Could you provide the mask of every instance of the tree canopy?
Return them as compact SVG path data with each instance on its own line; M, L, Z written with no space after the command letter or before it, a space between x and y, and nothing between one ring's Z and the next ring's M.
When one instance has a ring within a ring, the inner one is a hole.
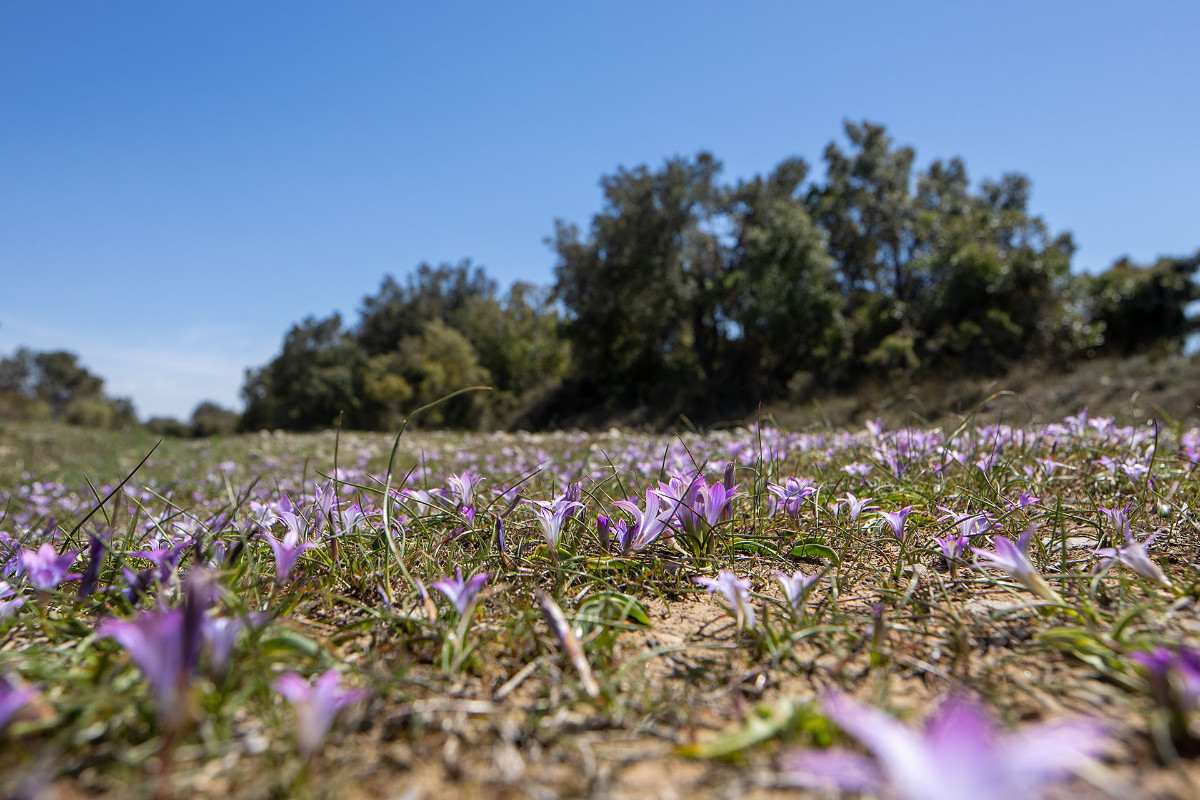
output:
M996 374L1027 358L1058 366L1096 353L1179 352L1199 325L1189 306L1199 298L1200 254L1139 267L1123 259L1095 277L1072 274L1074 242L1031 211L1032 182L1017 172L973 183L962 158L936 159L921 168L914 147L897 144L882 124L846 122L843 139L825 147L821 177L801 157L787 157L766 174L725 183L720 160L708 152L669 158L659 166L622 167L600 179L602 206L586 226L557 219L549 242L556 256L553 287L540 288L519 282L503 294L484 269L469 262L420 266L402 282L387 275L376 294L364 298L358 322L345 328L339 316L306 320L291 329L276 360L247 374L243 428L274 427L301 429L328 426L339 416L352 427L394 427L408 411L467 385L490 384L494 392L456 397L425 419L428 424L473 427L612 415L640 407L705 416L742 413L759 402L848 388L881 375Z

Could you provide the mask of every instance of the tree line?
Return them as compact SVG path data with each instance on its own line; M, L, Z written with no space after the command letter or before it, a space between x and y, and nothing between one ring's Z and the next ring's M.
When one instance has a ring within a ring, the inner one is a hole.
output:
M377 294L365 298L357 323L346 327L338 315L294 325L274 362L247 374L243 428L325 428L342 414L343 424L365 428L393 428L405 412L465 385L491 384L495 393L464 396L430 413L427 424L468 427L603 419L643 406L707 417L743 412L761 401L803 398L817 391L848 390L879 375L996 374L1023 360L1039 359L1051 369L1088 356L1180 351L1198 325L1187 306L1199 298L1200 254L1140 266L1123 259L1098 275L1072 275L1074 242L1029 211L1030 180L1015 172L973 185L959 157L916 169L914 148L896 145L882 125L846 123L844 144L830 143L823 154L824 178L812 181L807 161L787 158L767 174L731 183L721 181L722 163L709 153L669 159L660 167L623 168L600 180L604 203L585 230L559 219L550 242L557 256L552 288L516 284L502 297L483 269L470 264L422 266L403 285L388 276Z
M818 392L847 391L879 377L1001 373L1020 361L1038 360L1050 370L1095 355L1180 352L1200 324L1188 307L1200 298L1200 253L1139 265L1122 258L1098 275L1071 273L1074 242L1029 210L1031 181L1017 172L972 184L962 159L937 160L918 170L913 147L897 145L882 125L846 123L844 141L827 145L819 180L803 158L786 158L767 174L731 182L721 181L722 163L710 153L668 159L659 167L622 168L600 180L604 204L585 229L558 219L548 241L557 256L552 287L518 282L503 292L483 268L469 262L420 266L402 281L387 275L376 293L364 298L356 321L310 317L292 326L272 362L246 371L242 415L209 402L198 407L190 424L156 419L159 432L196 435L269 428L307 431L339 424L355 429L394 429L408 412L466 386L489 385L493 391L464 394L434 408L417 422L439 427L542 427L583 421L597 424L648 407L661 420L682 412L697 420L737 416L765 401L804 399ZM29 375L13 380L0 364L0 394L35 398L60 415L66 407Z

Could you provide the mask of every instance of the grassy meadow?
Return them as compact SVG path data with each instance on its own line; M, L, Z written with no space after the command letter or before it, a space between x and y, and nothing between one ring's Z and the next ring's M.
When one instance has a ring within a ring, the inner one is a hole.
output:
M971 417L935 428L888 424L791 432L769 424L666 436L630 432L527 434L261 434L197 442L9 422L0 434L0 792L11 797L781 797L830 796L1184 798L1200 795L1200 642L1196 464L1200 461L1200 431L1180 425L1140 424L1079 412L1051 424L1015 426Z

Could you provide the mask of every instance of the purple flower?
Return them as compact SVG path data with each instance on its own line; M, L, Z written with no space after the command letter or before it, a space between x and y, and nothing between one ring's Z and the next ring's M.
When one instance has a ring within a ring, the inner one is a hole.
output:
M774 496L768 515L773 516L781 505L787 515L793 519L798 517L804 500L816 492L811 480L789 477L785 481L783 486L767 483L766 489Z
M582 508L582 502L560 499L553 501L529 501L534 508L534 513L544 536L552 551L557 548L566 522L573 517L577 509Z
M675 507L660 508L662 495L652 487L646 491L644 512L634 501L624 500L614 501L614 505L627 512L634 517L635 524L632 531L626 530L626 542L622 548L622 552L640 551L646 548L668 529L667 524L675 512Z
M1174 651L1160 646L1150 651L1134 653L1129 658L1144 668L1156 701L1162 707L1184 715L1200 701L1200 651L1187 646L1180 646Z
M32 687L17 688L8 678L0 678L0 730L2 730L13 717L39 693Z
M879 794L910 800L1010 800L1039 798L1047 787L1067 779L1088 759L1100 753L1109 738L1100 723L1086 718L1033 724L1009 735L999 731L978 703L963 697L951 697L941 704L922 732L915 732L889 716L838 693L826 698L823 705L829 718L870 750L875 759L843 750L797 751L785 757L785 772L795 784L821 789L838 789Z
M1027 492L1020 493L1016 502L1006 502L1006 507L1010 510L1027 508L1028 506L1040 503L1041 499Z
M173 576L185 550L195 541L190 538L185 538L177 542L163 546L141 551L137 551L130 554L146 559L154 563L159 572L159 583L168 584Z
M749 594L751 587L749 579L738 579L732 571L723 568L718 574L717 578L697 577L693 579L695 583L705 586L710 594L719 590L729 603L731 616L734 616L740 626L748 630L752 630L755 624L755 613L749 601Z
M971 548L975 554L987 560L986 565L1003 571L1018 581L1034 594L1049 602L1061 605L1065 602L1049 585L1029 559L1027 553L1030 540L1036 529L1031 525L1019 537L1015 544L1007 538L998 536L995 539L995 551L988 551L978 548Z
M101 624L97 632L100 637L112 637L126 650L150 683L155 695L160 720L166 728L174 729L181 725L187 717L184 699L190 670L193 665L185 661L187 652L198 652L198 647L185 643L184 611L180 609L165 610L157 609L143 612L132 620L109 620Z
M1115 529L1119 538L1128 540L1131 535L1131 530L1129 516L1134 504L1130 502L1124 508L1114 507L1110 508L1104 507L1097 508L1110 522Z
M969 538L987 533L995 525L991 515L986 512L977 514L965 514L956 512L948 508L939 506L943 514L938 521L952 521L957 529L958 536Z
M938 545L947 562L954 562L960 559L969 544L970 540L967 536L961 536L953 534L948 534L943 537L934 537L933 541Z
M1124 546L1112 548L1101 548L1091 551L1095 554L1104 557L1100 565L1101 569L1114 559L1128 566L1143 577L1167 587L1172 587L1172 583L1158 564L1149 558L1148 547L1160 534L1154 533L1141 542L1135 540L1127 524L1125 530L1126 541Z
M52 591L69 577L67 573L80 551L79 549L67 551L59 555L51 543L43 543L38 550L23 549L21 556L23 568L31 584L37 589L43 591Z
M447 577L431 584L432 588L436 589L445 595L453 604L461 616L465 616L474 603L480 591L489 578L489 574L485 572L475 575L464 581L461 567L457 567L455 579Z
M7 581L0 581L0 620L8 618L25 604L27 598L23 596L15 596L15 591Z
M845 504L850 521L856 521L863 511L878 510L878 507L870 505L871 498L865 498L859 499L854 494L847 492L838 502L839 506Z
M340 677L335 669L330 669L311 683L292 671L275 680L274 689L292 703L297 713L297 739L302 756L307 760L316 753L326 736L336 715L341 709L366 697L366 691L359 689L343 689L340 685Z
M465 473L452 475L447 479L449 494L457 503L457 510L468 523L472 523L475 515L474 495L476 486L483 480L480 476L472 473L464 472Z
M701 482L693 497L693 511L711 528L716 526L722 521L730 519L732 515L732 502L742 495L738 488L727 489L722 483L715 483L709 487Z
M553 634L579 674L586 692L593 698L599 696L600 688L594 677L582 645L558 604L546 593L538 591L537 597L544 616Z
M228 669L237 635L244 626L243 620L231 617L206 617L201 628L202 635L209 647L209 666L211 671L219 676L223 676Z
M818 580L818 576L809 576L798 570L790 576L781 571L773 570L773 573L776 577L791 608L795 614L802 615L804 611L804 604L813 585Z
M883 519L897 540L904 542L904 530L906 521L913 511L912 507L908 506L897 511L880 513L879 517Z
M259 535L270 545L274 554L276 565L276 584L281 585L287 581L301 554L309 549L321 547L319 543L302 541L298 525L289 525L281 540L266 530Z

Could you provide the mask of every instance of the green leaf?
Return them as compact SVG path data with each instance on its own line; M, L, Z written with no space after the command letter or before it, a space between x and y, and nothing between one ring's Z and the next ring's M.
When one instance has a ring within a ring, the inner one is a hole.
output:
M317 657L321 652L321 646L314 640L302 634L292 631L285 631L272 636L263 638L260 643L260 649L264 654L281 653L298 653L310 657Z
M835 565L840 564L840 558L834 550L824 543L823 539L816 537L802 539L791 549L790 554L792 558L827 561Z
M773 738L805 713L805 708L789 700L783 700L773 708L761 705L756 706L753 712L740 726L711 740L680 746L675 751L678 755L693 758L728 758L754 745Z

